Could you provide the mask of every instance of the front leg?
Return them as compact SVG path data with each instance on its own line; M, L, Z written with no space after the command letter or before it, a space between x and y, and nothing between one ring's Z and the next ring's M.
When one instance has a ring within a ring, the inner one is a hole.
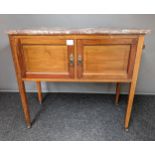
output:
M130 85L129 96L128 101L126 114L125 121L125 128L127 129L128 128L131 115L132 108L133 104L134 97L136 85L135 81L134 83L133 81Z
M129 127L129 123L131 115L131 111L132 109L134 96L135 92L137 79L138 77L138 73L140 65L141 58L143 45L144 40L144 36L140 36L139 39L137 47L137 52L135 62L133 73L132 80L130 85L129 96L128 101L126 114L125 121L125 128L127 129Z

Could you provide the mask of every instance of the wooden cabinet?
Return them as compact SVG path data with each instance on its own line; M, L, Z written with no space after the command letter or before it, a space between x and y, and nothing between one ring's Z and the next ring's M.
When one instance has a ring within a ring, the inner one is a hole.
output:
M24 81L35 81L37 85L38 93L38 97L40 102L42 101L41 88L41 81L56 82L112 82L116 83L116 101L117 103L119 98L120 92L120 83L130 83L129 100L128 98L127 110L125 120L125 128L128 128L136 85L140 63L144 39L144 35L148 31L140 31L130 31L133 33L122 33L125 31L122 31L118 34L110 32L110 34L104 33L105 32L94 34L82 34L76 31L70 33L70 34L62 32L55 34L40 32L40 31L36 34L29 32L18 32L14 31L9 33L10 42L14 61L19 89L21 96L23 109L25 116L26 122L28 127L30 127L31 123L28 104L27 102L26 93L24 85Z

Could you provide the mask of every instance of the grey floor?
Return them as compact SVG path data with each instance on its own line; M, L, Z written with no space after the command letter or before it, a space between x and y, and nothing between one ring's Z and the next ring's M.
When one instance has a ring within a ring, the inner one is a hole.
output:
M126 107L127 95L122 95L120 99L119 106L114 106L114 95L92 94L65 94L60 93L48 94L44 94L44 101L42 105L39 105L37 98L37 94L31 93L27 94L29 102L30 109L32 121L32 128L28 129L26 128L20 102L20 98L18 93L0 93L0 141L31 140L41 140L45 141L49 140L56 141L83 140L87 141L88 140L92 141L97 140L97 141L112 140L155 140L155 96L135 96L133 111L129 131L127 132L124 131L124 116Z

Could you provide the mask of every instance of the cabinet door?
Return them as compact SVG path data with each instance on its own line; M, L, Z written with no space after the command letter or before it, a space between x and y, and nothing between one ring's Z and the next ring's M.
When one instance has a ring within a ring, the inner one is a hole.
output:
M56 39L45 39L47 38L41 39L33 37L32 38L20 39L20 51L22 54L23 65L25 70L25 77L28 78L73 78L74 76L74 46L72 45L67 45L66 40Z
M103 80L112 81L110 80L121 81L126 81L131 79L134 64L136 49L137 43L137 39L130 38L130 39L119 38L115 39L110 38L108 39L100 39L90 40L92 39L86 40L88 39L82 40L78 40L77 43L77 50L78 74L78 78L83 79Z

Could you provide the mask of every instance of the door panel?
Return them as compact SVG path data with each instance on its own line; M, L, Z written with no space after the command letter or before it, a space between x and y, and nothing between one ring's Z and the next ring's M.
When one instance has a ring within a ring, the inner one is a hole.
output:
M68 55L66 51L67 51L67 47L65 46L48 46L50 45L42 46L44 45L38 46L29 46L29 45L23 47L24 54L26 65L26 71L29 72L43 72L66 73L68 72Z
M35 38L34 41L32 38L31 40L27 39L23 39L21 42L21 49L23 57L25 69L25 73L26 77L37 77L37 76L41 77L60 78L72 78L74 75L74 62L70 63L70 58L72 55L72 59L74 59L74 46L67 46L65 40L47 40L45 41L43 40L35 42Z
M77 44L78 50L77 48L78 54L77 53L78 63L78 77L82 79L120 79L127 79L131 78L131 72L132 74L134 60L136 49L136 40L134 39L119 39L115 40L111 39L106 39L102 40L101 39L97 40L78 40ZM81 58L81 62L79 61L80 56ZM132 63L130 63L130 60L132 60Z

